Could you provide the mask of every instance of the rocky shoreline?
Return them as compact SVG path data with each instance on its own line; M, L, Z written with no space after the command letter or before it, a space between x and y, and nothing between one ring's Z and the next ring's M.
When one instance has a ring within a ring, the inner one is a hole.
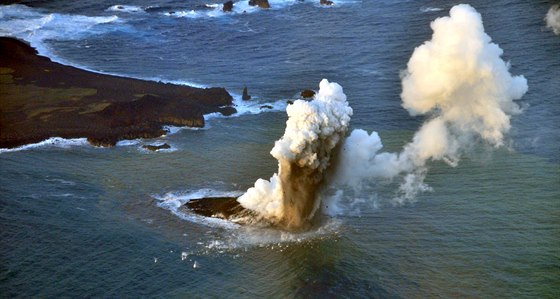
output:
M232 105L233 97L223 88L200 88L100 74L83 70L53 62L47 57L39 56L36 50L26 43L13 38L0 37L0 148L10 148L42 141L52 137L75 138L87 138L90 143L96 146L114 146L120 139L155 138L164 134L163 125L204 127L204 114L219 112L227 116L236 112Z

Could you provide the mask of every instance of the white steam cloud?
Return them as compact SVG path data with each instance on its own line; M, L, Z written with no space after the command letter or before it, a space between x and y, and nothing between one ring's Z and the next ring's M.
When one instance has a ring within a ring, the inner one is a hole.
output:
M560 4L556 4L556 5L551 6L546 15L545 20L548 28L552 29L553 31L556 35L560 35Z
M260 179L237 201L245 208L251 210L264 219L288 229L302 229L309 223L320 204L319 192L324 186L326 174L330 174L328 182L334 185L345 185L359 189L364 181L389 180L399 177L403 180L399 189L398 202L413 199L417 192L430 189L423 182L428 170L429 160L441 160L452 166L457 165L462 154L475 142L484 142L497 148L504 144L504 136L510 129L510 117L522 111L514 101L521 98L528 90L527 81L523 76L512 76L509 72L509 64L501 60L502 50L485 32L480 14L469 5L456 5L450 11L450 16L439 18L431 23L433 34L431 39L415 49L402 76L402 105L412 116L425 115L427 120L400 153L381 152L383 145L377 133L356 129L344 140L352 112L340 85L323 80L313 101L308 102L300 100L287 107L288 119L284 136L276 142L271 154L278 160L279 170L269 181ZM341 198L341 190L333 198Z
M336 175L335 182L355 186L365 179L394 177L404 173L404 182L401 186L402 199L412 199L416 192L428 188L422 183L426 172L426 162L430 160L442 160L452 166L457 165L461 154L469 145L478 140L482 140L495 147L504 145L504 136L510 129L510 116L521 112L520 107L513 101L521 98L528 90L527 80L522 76L512 76L509 72L509 64L500 59L503 51L484 31L481 15L471 6L462 4L453 7L450 11L450 16L436 19L431 25L433 32L432 39L415 49L402 76L402 105L413 116L426 114L429 118L400 153L378 153L382 146L377 133L368 134L362 130L353 132L344 143L338 166L340 170ZM359 172L355 170L358 165L363 165Z

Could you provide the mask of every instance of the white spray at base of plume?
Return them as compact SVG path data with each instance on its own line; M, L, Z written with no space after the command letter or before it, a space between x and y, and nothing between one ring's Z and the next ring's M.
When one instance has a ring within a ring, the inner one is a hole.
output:
M546 23L548 28L552 29L553 31L556 35L560 35L560 4L556 4L556 5L551 6L546 15L545 18Z
M339 144L346 134L352 112L342 88L339 84L323 79L320 83L320 89L312 101L297 100L286 108L288 116L285 132L282 138L277 141L270 154L279 161L279 170L269 180L259 179L245 194L238 198L238 202L245 208L255 211L259 216L290 229L301 228L314 214L318 206L318 188L321 184L329 167L333 149Z
M362 130L354 130L343 144L337 167L339 167L333 182L358 187L363 181L378 178L392 178L404 173L404 181L400 187L400 194L397 198L398 203L413 199L418 192L430 189L423 182L427 171L426 162L430 160L442 160L452 166L456 166L462 153L466 151L470 144L481 140L495 147L504 145L504 134L510 130L510 117L522 111L514 101L521 98L528 90L527 80L522 76L512 76L509 72L510 65L501 59L503 51L484 31L481 15L469 5L462 4L453 7L450 11L450 16L439 18L431 23L433 31L432 39L415 49L408 63L406 71L402 73L402 105L412 116L428 114L429 118L415 134L412 141L406 145L400 153L378 153L383 146L377 133L369 134Z

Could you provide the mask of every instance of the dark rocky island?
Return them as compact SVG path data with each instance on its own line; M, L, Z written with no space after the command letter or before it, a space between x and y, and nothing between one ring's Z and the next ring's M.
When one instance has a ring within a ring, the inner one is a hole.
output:
M24 42L12 38L0 37L0 148L11 148L26 144L39 142L52 137L75 138L86 137L91 144L99 146L111 146L122 139L151 138L158 137L165 133L161 126L166 125L204 127L204 113L220 112L228 115L236 112L232 105L232 96L223 88L197 88L95 73L56 63L45 57L38 55L37 51Z
M188 210L195 213L203 216L208 217L220 218L226 220L233 220L234 218L241 217L250 213L251 212L247 210L240 205L236 197L211 197L207 198L194 199L189 201L183 206Z

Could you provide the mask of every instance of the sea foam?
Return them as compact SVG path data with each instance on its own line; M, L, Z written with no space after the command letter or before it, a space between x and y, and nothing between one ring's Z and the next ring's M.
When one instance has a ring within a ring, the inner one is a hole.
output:
M304 243L319 239L336 237L342 224L341 219L331 218L325 218L323 222L307 231L301 232L289 232L272 228L256 226L243 226L225 220L214 218L201 216L187 211L180 208L191 200L200 198L217 197L237 197L243 193L239 191L221 191L214 189L206 188L197 190L184 192L171 192L160 195L152 195L152 197L158 201L157 206L170 211L181 219L194 223L214 228L222 228L227 230L221 234L217 234L212 240L198 243L203 247L198 254L208 254L216 252L222 253L223 251L257 246L273 249L280 249L293 243ZM181 253L181 259L184 260L194 253Z
M82 146L87 146L89 145L86 138L81 138L67 139L59 137L53 137L46 140L37 143L29 144L13 148L0 148L0 153L16 152L21 151L36 149L55 148L69 149L70 148Z
M137 6L129 5L114 5L106 9L106 11L117 12L134 13L138 13L140 12L145 13L145 9L141 7Z

